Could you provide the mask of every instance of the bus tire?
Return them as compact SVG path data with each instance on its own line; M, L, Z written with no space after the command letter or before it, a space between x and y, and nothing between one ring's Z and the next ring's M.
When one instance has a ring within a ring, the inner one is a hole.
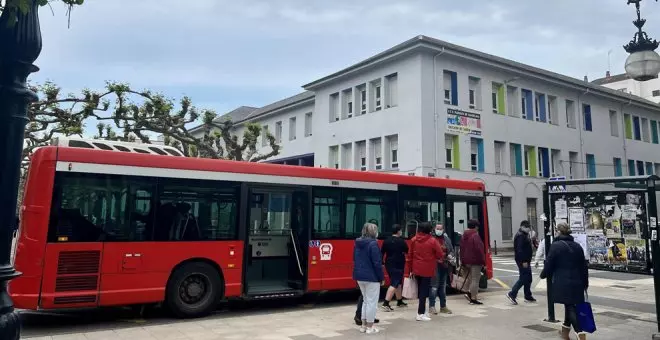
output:
M175 270L171 275L168 281L166 291L166 304L175 316L182 318L192 318L204 316L214 311L221 297L222 281L221 277L217 270L210 265L202 262L191 262L183 265Z

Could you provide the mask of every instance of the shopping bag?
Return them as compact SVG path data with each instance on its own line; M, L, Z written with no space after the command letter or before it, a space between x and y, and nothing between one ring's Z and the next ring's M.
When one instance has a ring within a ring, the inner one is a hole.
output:
M588 301L588 294L587 299L582 303L578 304L576 307L577 320L578 324L583 331L589 333L593 333L597 330L591 304Z
M469 269L465 266L460 266L456 273L453 276L452 284L451 286L458 291L467 293L470 290L466 283L469 279L470 273Z
M408 277L404 279L404 281L402 291L402 296L407 299L412 300L417 299L418 297L417 285L416 280L412 277Z

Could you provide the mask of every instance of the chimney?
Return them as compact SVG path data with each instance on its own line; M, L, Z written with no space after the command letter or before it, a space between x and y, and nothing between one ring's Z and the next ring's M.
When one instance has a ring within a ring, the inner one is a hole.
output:
M606 71L606 76L607 78L611 77L610 71L608 71L610 70Z
M587 82L588 82L588 78L586 74L584 77L584 81Z

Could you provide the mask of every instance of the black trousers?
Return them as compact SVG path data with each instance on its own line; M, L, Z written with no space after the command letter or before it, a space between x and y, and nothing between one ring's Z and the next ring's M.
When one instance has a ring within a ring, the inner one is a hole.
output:
M565 315L563 325L568 328L572 327L575 331L577 333L583 332L578 322L577 317L576 305L569 305L565 304L564 306L565 310Z
M418 308L418 314L421 315L426 313L426 301L428 297L430 291L430 287L431 277L426 277L416 276L415 278L417 283L419 303Z
M363 296L361 295L360 294L357 304L356 314L355 312L356 319L362 319L362 314Z

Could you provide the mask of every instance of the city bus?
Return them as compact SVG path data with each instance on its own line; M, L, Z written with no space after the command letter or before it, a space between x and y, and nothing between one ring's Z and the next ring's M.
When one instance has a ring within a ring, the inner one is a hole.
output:
M360 236L362 227L367 221L378 225L381 239L390 236L393 225L416 226L423 222L444 223L450 234L460 233L470 218L481 222L481 238L488 244L488 229L484 183L478 182L383 173L183 157L156 153L123 152L99 148L49 146L38 149L31 157L14 254L14 265L23 275L10 282L9 290L17 309L40 310L162 304L179 317L197 317L211 312L221 300L234 298L259 299L294 297L316 292L357 289L352 277L354 239ZM492 277L492 262L486 246L487 276ZM410 237L414 228L404 228Z

